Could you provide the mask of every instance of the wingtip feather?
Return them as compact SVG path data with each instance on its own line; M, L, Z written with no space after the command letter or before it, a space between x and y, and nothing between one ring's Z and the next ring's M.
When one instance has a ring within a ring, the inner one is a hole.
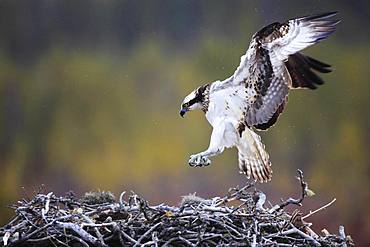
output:
M310 21L315 20L320 21L318 20L323 20L331 18L337 15L338 13L338 11L333 11L331 12L326 12L318 14L303 16L305 17L298 18L301 20L305 20Z

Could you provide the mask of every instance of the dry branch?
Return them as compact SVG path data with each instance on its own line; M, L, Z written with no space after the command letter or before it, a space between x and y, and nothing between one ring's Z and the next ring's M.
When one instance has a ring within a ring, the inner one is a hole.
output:
M223 246L227 245L238 246L354 246L353 242L350 237L345 235L344 228L340 226L339 235L330 234L326 231L321 237L310 228L311 224L302 220L322 209L327 208L332 202L304 216L297 209L292 213L284 211L287 205L301 205L307 195L308 186L303 177L303 173L299 171L298 177L301 188L301 196L297 199L290 198L274 206L269 207L265 205L266 195L262 192L256 190L253 183L247 185L241 188L231 188L226 196L208 199L204 199L193 195L185 196L179 206L157 205L151 205L144 199L133 192L125 201L125 191L121 194L117 203L112 194L105 192L87 193L84 198L78 199L72 195L59 197L51 193L45 194L39 193L32 199L23 199L14 206L15 216L8 224L0 228L0 244L8 246L116 246Z

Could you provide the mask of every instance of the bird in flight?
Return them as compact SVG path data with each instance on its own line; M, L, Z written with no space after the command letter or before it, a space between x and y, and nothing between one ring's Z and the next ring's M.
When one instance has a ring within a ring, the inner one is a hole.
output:
M283 111L288 99L289 89L305 88L314 89L325 82L315 73L327 73L331 71L331 66L301 53L300 51L326 38L335 31L335 27L340 21L333 19L338 12L332 12L323 14L308 16L289 20L283 23L275 22L263 28L253 35L248 49L241 59L238 67L232 76L222 81L218 80L201 86L193 91L183 100L180 113L182 117L189 111L199 109L203 111L208 121L213 128L208 149L202 152L190 156L189 165L199 167L209 165L211 162L209 158L222 153L225 148L238 147L238 159L240 171L248 177L260 182L270 181L272 176L271 162L259 135L253 130L266 130L274 124Z

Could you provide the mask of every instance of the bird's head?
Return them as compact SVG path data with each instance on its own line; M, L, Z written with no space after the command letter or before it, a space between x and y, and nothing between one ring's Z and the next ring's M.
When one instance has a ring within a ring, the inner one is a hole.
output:
M206 101L208 101L209 83L205 85L201 86L196 89L193 91L187 96L186 96L181 105L181 108L180 113L181 117L184 117L185 113L192 110L200 109L204 110Z

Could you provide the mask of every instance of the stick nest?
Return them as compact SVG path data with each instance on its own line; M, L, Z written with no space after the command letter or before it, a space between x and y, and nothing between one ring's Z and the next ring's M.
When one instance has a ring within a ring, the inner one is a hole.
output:
M9 223L0 229L0 245L7 246L231 246L354 246L352 239L344 233L344 228L340 225L338 235L331 234L325 229L319 236L310 228L312 224L303 220L319 210L315 210L304 216L297 209L292 213L285 212L284 208L290 204L301 205L304 198L312 194L303 178L303 173L299 171L299 178L301 189L301 195L299 199L290 198L276 205L266 205L266 195L262 192L257 190L252 183L240 188L233 188L229 190L226 196L207 199L201 198L195 195L184 196L179 206L157 205L150 205L146 200L132 192L126 196L124 191L117 200L111 192L88 192L83 198L79 199L72 194L60 197L55 195L51 192L47 194L39 193L32 199L23 199L14 206L15 216ZM329 204L319 209L325 209Z

